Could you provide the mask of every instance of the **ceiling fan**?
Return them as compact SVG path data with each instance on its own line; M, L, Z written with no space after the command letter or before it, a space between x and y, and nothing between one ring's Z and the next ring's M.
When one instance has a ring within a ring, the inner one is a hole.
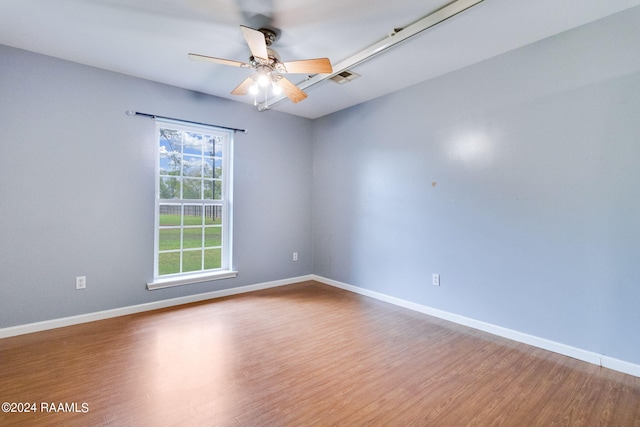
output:
M277 52L269 47L276 39L276 32L264 28L257 30L241 25L240 27L251 52L248 63L238 61L213 57L192 53L188 53L189 59L212 62L219 64L251 69L255 70L255 74L247 78L230 93L236 95L245 95L249 93L256 95L253 105L257 105L257 95L263 87L267 101L269 86L275 96L283 92L294 104L306 99L307 94L281 74L329 74L334 71L328 58L320 58L282 62Z

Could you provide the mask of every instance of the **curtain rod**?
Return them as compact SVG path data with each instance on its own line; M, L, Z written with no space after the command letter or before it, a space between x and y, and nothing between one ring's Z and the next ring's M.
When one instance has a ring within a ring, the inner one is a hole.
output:
M229 130L236 132L242 132L247 134L249 130L230 127L216 125L199 122L185 120L168 117L150 114L138 112L137 111L127 110L126 113L129 116L139 116L146 117L154 119L163 119L177 121L191 124L209 126L217 127L222 129Z

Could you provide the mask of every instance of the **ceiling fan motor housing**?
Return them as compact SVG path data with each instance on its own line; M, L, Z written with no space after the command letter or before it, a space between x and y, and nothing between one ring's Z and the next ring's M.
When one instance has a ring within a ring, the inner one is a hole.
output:
M263 59L256 57L252 56L248 59L253 69L264 68L269 68L273 71L281 72L286 73L286 69L283 64L278 53L274 50L270 48L267 48L268 57L268 61L264 61Z
M277 39L277 35L275 31L266 28L262 28L257 31L259 31L264 35L266 46L271 46L276 40Z

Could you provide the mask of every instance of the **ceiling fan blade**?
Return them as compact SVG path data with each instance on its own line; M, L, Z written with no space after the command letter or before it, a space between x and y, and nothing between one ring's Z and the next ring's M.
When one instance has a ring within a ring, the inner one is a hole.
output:
M293 103L297 103L305 99L308 95L287 79L283 77L277 82L281 87L286 95Z
M245 63L237 61L207 56L193 53L189 53L188 55L190 59L199 61L212 62L224 65L228 65L233 66L245 68L251 68L250 64Z
M247 94L250 87L253 83L254 81L252 77L248 77L234 89L231 93L231 94L236 95L245 95Z
M262 59L268 62L268 56L267 47L264 34L257 30L241 25L244 37L249 47L251 52L254 57Z
M288 74L289 73L316 74L329 74L333 72L331 64L328 58L317 58L315 59L301 60L295 61L283 62Z

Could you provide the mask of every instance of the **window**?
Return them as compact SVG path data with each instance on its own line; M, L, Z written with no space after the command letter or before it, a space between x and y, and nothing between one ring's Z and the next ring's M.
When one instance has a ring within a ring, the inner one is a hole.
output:
M157 148L155 222L155 279L148 289L184 284L192 282L236 276L231 270L231 163L232 132L213 127L188 125L170 121L156 120Z

